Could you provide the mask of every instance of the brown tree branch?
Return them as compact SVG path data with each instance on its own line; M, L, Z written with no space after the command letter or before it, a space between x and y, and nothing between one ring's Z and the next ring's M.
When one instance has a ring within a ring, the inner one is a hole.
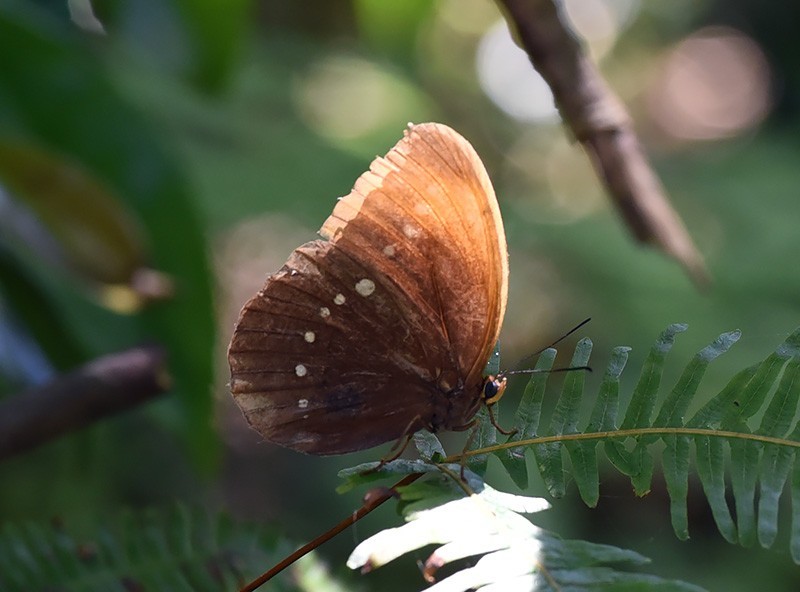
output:
M655 245L680 262L697 284L707 284L708 276L702 259L679 216L672 207L657 176L651 167L632 126L631 119L622 103L606 84L596 67L583 52L575 36L569 29L558 0L498 0L521 45L538 71L550 86L562 118L583 146L621 214L636 238L642 242Z
M171 384L165 365L166 353L161 346L143 346L99 358L72 372L56 378L47 384L0 401L0 460L25 451L68 432L81 428L98 419L129 409L167 390Z

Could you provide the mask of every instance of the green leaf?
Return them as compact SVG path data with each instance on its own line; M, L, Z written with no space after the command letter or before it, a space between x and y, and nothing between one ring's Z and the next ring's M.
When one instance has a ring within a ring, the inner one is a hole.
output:
M771 547L777 535L778 527L778 513L779 501L796 456L796 450L788 447L782 447L772 444L765 444L762 456L762 474L760 480L760 491L758 505L758 540L762 547L767 548Z
M144 256L145 250L138 221L114 192L87 170L61 155L15 140L0 137L0 181L7 190L5 194L18 216L5 216L0 224L5 237L11 236L34 252L46 257L56 268L66 267L76 272L84 280L112 285L133 283L134 275L145 263Z
M740 545L751 546L755 542L757 535L756 521L755 494L763 445L757 442L747 441L732 441L731 446L731 482L734 495ZM722 425L725 429L750 433L746 420L754 415L761 408L787 360L798 353L800 333L796 330L776 351L764 360L737 399L738 404L728 408L722 420ZM761 429L765 431L778 430L783 426L788 427L784 405L787 394L784 390L782 395L785 401L769 406L762 421Z
M777 534L778 524L778 503L796 454L794 449L766 443L763 449L760 483L760 491L758 504L758 540L763 547L771 547ZM762 420L761 426L757 432L776 437L782 437L786 435L796 411L800 394L800 359L796 356L786 365L778 388Z
M620 428L627 429L649 426L655 405L666 356L672 347L677 334L686 330L688 325L682 324L672 324L660 336L651 349L641 371L639 380Z
M490 420L486 406L482 405L476 415L476 425L469 437L468 446L468 450L475 450L495 445L497 442L497 430ZM484 475L487 469L488 463L488 454L479 454L468 457L466 463L469 468L480 475Z
M383 52L388 50L396 53L400 59L407 59L407 48L413 45L420 29L426 23L432 9L436 5L427 0L405 0L401 2L388 4L379 0L356 0L353 4L356 19L362 36L366 38Z
M436 465L420 460L397 459L386 463L374 462L364 463L356 466L343 469L338 472L338 477L345 481L337 487L337 493L343 493L359 486L394 477L417 473L425 473L439 470ZM460 466L455 470L460 471Z
M579 573L564 573L560 571L548 572L548 577L540 576L536 581L536 591L559 592L566 590L573 592L586 592L600 590L612 592L631 590L653 592L698 592L705 589L685 582L664 579L646 574L631 574L601 567L587 569ZM558 587L553 589L547 578L551 578L558 583Z
M630 429L650 426L655 407L666 357L674 344L675 336L688 328L686 324L672 324L663 331L651 349L640 373L639 379L619 429ZM653 464L646 446L652 439L640 438L635 443L632 449L628 451L623 442L612 440L605 448L611 462L622 472L631 477L632 484L637 495L642 496L649 493L653 470Z
M560 442L553 442L549 443L545 443L534 446L533 450L538 470L550 494L555 498L559 498L564 496L566 491L566 486L561 452L562 446Z
M792 510L791 521L790 544L790 550L793 561L797 564L800 564L800 463L795 462L792 472L791 493L791 506Z
M631 550L623 549L610 545L597 544L585 541L573 540L563 540L551 533L546 533L541 538L544 544L544 554L547 566L551 569L561 569L578 566L585 567L611 563L622 564L638 567L651 563L650 559Z
M725 495L725 444L721 439L702 436L696 436L694 440L696 448L696 460L700 479L719 531L728 542L735 543L737 539L736 527L731 516Z
M604 431L612 431L616 429L616 420L619 402L619 377L625 366L630 348L618 347L613 350L611 360L607 369L588 425L584 433ZM584 502L590 507L595 507L599 499L599 480L597 454L598 441L580 441L567 443L566 447L569 453L580 494ZM575 464L583 468L578 469Z
M89 535L74 536L66 530L33 523L22 525L7 524L0 531L0 588L5 592L28 592L32 590L61 590L123 592L133 589L197 592L237 589L263 571L264 567L277 561L291 546L263 528L235 523L223 515L215 516L203 511L179 507L171 510L129 512L98 527ZM298 590L284 574L271 582L275 590ZM315 566L306 563L301 569L307 571Z
M665 400L657 417L652 426L664 427L682 426L686 411L695 394L709 363L719 356L728 351L732 345L736 343L741 336L741 331L734 331L721 335L713 342L698 352L683 372L672 392Z
M547 435L571 434L576 432L579 418L580 406L583 384L583 373L573 372L567 374L561 393L554 409ZM537 465L550 494L557 498L562 497L565 493L565 485L562 452L562 445L559 441L537 445L534 449ZM583 339L577 344L570 366L587 366L592 346L591 340ZM573 461L577 463L577 470L586 469L585 460L578 454ZM580 478L584 479L585 475Z
M517 432L510 438L515 440L526 439L536 436L541 416L544 393L548 378L557 353L556 349L548 348L541 353L535 367L536 372L532 374L523 394L522 398L515 415L515 425Z
M694 439L696 448L696 458L699 476L718 528L725 539L734 544L737 539L737 531L726 499L725 470L725 444L721 439L697 435ZM735 402L756 372L759 365L750 366L736 374L721 392L704 405L687 423L687 427L719 427L723 417L735 406Z
M687 427L721 427L723 417L730 413L737 403L737 399L745 389L759 368L760 363L746 368L735 375L721 392L700 408L696 414L686 423Z
M548 433L553 435L576 433L580 415L580 405L582 400L583 386L586 377L583 372L568 372L565 378L561 394L554 409ZM571 363L571 367L587 366L592 348L592 341L585 337L577 345Z
M174 380L177 397L170 398L159 408L161 420L183 437L198 464L209 469L218 455L218 439L211 425L215 315L212 303L212 283L204 233L188 184L147 120L122 97L109 75L102 54L92 50L73 26L51 20L33 5L13 3L0 9L0 48L26 57L22 60L6 60L0 71L0 113L9 116L3 120L5 134L10 130L28 145L46 146L48 151L65 157L109 188L139 221L152 254L151 265L175 280L175 296L168 302L149 308L134 319L117 319L75 302L57 290L52 293L66 307L82 316L71 328L87 343L106 345L89 355L107 353L107 348L149 340L160 342L169 350L170 373ZM31 76L31 72L69 73L56 76ZM58 97L58 109L53 109L53 97Z
M794 356L800 355L800 330L796 330L767 359L763 361L738 400L738 405L729 409L729 413L723 418L723 427L740 425L744 421L756 414L761 408L768 394L787 360ZM767 419L767 425L773 419Z
M585 503L591 507L595 506L599 498L599 480L596 449L599 442L567 442L565 446L572 465L573 474L581 496ZM559 403L563 400L571 409L564 414L568 418L563 427L565 433L577 433L580 416L580 405L585 384L585 371L574 371L567 374ZM575 367L588 365L592 347L592 342L588 339L582 339L577 345L571 365ZM556 412L559 412L557 403Z
M403 515L433 508L463 496L463 491L449 475L443 475L439 478L422 481L417 481L409 485L396 488L401 501L399 509ZM476 482L476 474L469 474L468 480Z
M689 438L684 436L668 436L665 440L667 444L662 457L666 485L670 498L670 508L671 520L676 536L683 541L689 538L688 525L688 517L686 504L688 493L688 482L690 442Z
M557 353L555 349L549 348L541 353L535 367L536 372L531 375L515 414L515 433L508 437L508 442L532 438L537 434L546 384ZM520 489L526 489L528 485L528 473L524 447L500 450L496 454L503 464L511 477Z
M631 348L625 346L613 348L610 361L602 382L600 389L586 432L612 431L617 429L616 422L619 406L619 379L626 365Z
M739 331L721 334L714 342L699 352L687 366L670 395L663 404L660 412L654 422L654 426L677 427L683 425L684 415L695 394L709 363L729 349L741 336ZM675 532L679 539L684 540L689 538L687 506L690 442L689 436L675 436L671 435L663 438L667 446L663 453L664 475L670 498L671 521Z
M586 505L590 507L595 507L599 499L599 478L596 448L599 442L593 441L587 442L567 442L566 447L572 466L573 475L581 497Z
M432 433L426 430L420 430L414 434L413 439L416 448L422 459L428 461L436 461L446 456L443 446L437 437Z
M798 398L800 394L798 373L800 366L800 353L785 366L781 381L769 404L756 433L776 437L782 437L786 435L797 410Z
M762 444L755 442L734 440L730 443L731 451L731 483L734 497L739 535L739 543L746 547L752 546L756 538L755 497L755 491L758 474ZM737 431L746 432L745 426L739 426Z
M649 452L643 447L638 447L635 452L639 468L636 474L631 477L631 481L635 494L640 497L647 495L650 491L654 469L654 463L653 458Z
M181 11L193 43L194 49L192 63L192 79L202 87L214 91L219 91L228 79L232 65L248 35L252 9L252 0L227 0L222 10L219 3L214 0L178 0L177 5Z

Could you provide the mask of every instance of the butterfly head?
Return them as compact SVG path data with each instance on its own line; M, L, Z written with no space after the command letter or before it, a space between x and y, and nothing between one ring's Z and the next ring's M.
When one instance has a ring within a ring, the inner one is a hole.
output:
M506 390L507 382L507 378L501 374L496 376L492 375L488 375L485 379L482 391L483 401L488 406L493 404L500 400Z

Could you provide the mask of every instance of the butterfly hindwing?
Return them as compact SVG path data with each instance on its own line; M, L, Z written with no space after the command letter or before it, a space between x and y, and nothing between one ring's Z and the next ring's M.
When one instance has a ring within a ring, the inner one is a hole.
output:
M417 378L421 370L411 362L402 364L393 358L396 344L407 343L403 350L415 351L408 343L416 339L404 325L399 307L387 305L383 291L378 285L368 297L361 296L355 287L364 274L328 242L315 241L297 249L282 270L269 278L263 290L244 306L229 351L232 373L231 389L237 402L255 429L276 443L307 452L333 454L370 447L401 436L417 414L410 409L424 407L429 395L423 381ZM394 326L396 331L374 331L376 317L385 326ZM405 339L391 340L404 335Z

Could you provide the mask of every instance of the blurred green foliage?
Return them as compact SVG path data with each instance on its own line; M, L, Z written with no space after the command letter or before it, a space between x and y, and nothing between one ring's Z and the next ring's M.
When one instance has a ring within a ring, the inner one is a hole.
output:
M290 547L277 535L266 528L233 522L228 516L177 505L173 507L137 512L121 512L117 518L98 527L88 537L78 537L60 524L8 523L0 531L0 585L5 592L26 592L52 589L78 591L104 590L110 592L124 592L132 589L147 590L190 590L206 592L237 589L259 575L259 565L280 560ZM272 583L274 590L301 590L293 580L302 581L321 567L311 555Z
M68 260L57 228L70 220L36 218L7 179L0 179L0 383L6 395L90 359L147 340L167 345L175 388L162 402L102 423L0 465L0 520L61 518L83 527L125 507L160 504L177 498L224 505L243 518L277 520L290 536L307 539L353 509L358 499L333 495L338 460L303 457L258 443L228 403L224 352L237 308L294 247L308 238L373 157L395 143L407 121L441 120L462 132L484 158L501 202L511 251L511 299L503 337L505 361L522 358L588 315L597 356L619 344L631 346L631 365L640 365L657 333L669 322L687 322L692 330L678 339L675 351L692 352L723 330L742 329L743 339L708 372L707 384L721 386L734 371L761 358L798 323L800 278L795 261L800 250L800 181L795 49L786 32L790 8L753 9L744 2L636 2L613 51L603 58L602 67L631 107L665 185L707 260L714 284L700 295L674 263L634 244L602 196L597 180L581 171L586 162L557 123L512 121L485 96L475 72L475 53L484 31L502 16L485 0L417 0L388 8L375 0L225 2L97 0L92 5L106 35L84 31L71 21L66 0L13 1L0 5L0 144L44 154L98 186L113 218L131 221L130 244L138 269L156 270L171 279L172 296L155 302L118 303L120 282L92 275ZM627 484L601 480L599 510L588 512L573 496L542 517L543 525L563 535L632 548L654 558L658 573L718 589L796 589L799 575L786 554L728 546L716 533L696 482L688 495L691 542L677 543L671 533L663 484L644 500L635 500ZM763 124L727 139L669 144L649 126L645 87L667 48L700 26L721 23L738 26L766 48L773 79L773 112ZM391 566L375 580L399 590L420 585L414 566ZM362 524L357 538L397 519L389 510ZM348 537L324 551L340 567L352 542ZM109 218L89 217L89 235L105 236ZM514 486L491 462L489 480L497 489ZM114 267L115 249L98 248L92 251ZM20 220L35 221L33 234L21 232ZM564 163L552 157L552 146L563 146ZM375 459L375 451L356 458Z

